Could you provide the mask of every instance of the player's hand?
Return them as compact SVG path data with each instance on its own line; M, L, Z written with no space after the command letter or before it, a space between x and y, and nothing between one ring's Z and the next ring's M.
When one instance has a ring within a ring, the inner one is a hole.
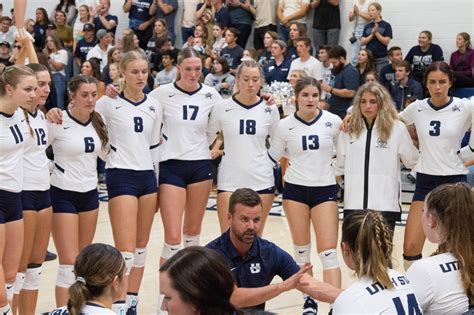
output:
M213 160L219 157L219 156L223 155L223 150L216 149L212 149L211 152L211 159Z
M349 132L349 128L351 121L352 118L350 117L352 116L349 112L343 119L340 127L343 132Z
M109 97L112 98L116 98L120 94L120 90L115 86L113 84L109 84L106 88L105 94Z
M270 93L263 93L261 96L264 100L265 101L267 106L271 106L276 104L275 101L275 100L272 94Z
M283 292L284 292L297 288L298 285L302 276L310 270L311 270L313 266L309 263L305 263L300 269L299 271L292 276L281 283Z
M58 108L52 108L47 112L46 117L49 122L54 123L60 125L62 124L62 111Z

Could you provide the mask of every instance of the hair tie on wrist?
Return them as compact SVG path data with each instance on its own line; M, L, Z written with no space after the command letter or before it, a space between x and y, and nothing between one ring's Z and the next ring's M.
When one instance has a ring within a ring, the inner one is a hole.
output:
M85 285L86 285L86 282L84 278L82 277L76 277L76 282L80 282Z

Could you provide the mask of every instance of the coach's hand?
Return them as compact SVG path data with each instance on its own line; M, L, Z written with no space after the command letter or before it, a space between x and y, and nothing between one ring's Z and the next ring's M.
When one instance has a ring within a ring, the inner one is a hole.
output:
M46 117L49 122L54 123L60 125L62 124L62 113L61 109L57 108L52 108L47 112Z
M300 282L300 278L310 270L311 270L313 266L309 263L305 263L300 269L299 271L292 276L281 283L281 288L282 292L285 292L294 289L296 289Z

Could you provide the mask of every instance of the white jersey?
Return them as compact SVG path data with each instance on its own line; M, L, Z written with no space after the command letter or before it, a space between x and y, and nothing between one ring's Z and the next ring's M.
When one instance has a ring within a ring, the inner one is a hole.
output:
M469 306L469 301L462 285L461 275L459 271L458 260L450 253L444 253L415 261L407 272L407 276L415 292L423 312L427 314L459 314L467 311Z
M23 190L26 191L45 191L49 189L50 185L50 175L48 165L48 160L45 151L48 145L48 132L47 121L43 112L37 109L34 114L28 113L30 126L33 131L33 136L28 129L28 132L25 141L25 146L23 166L24 167Z
M347 133L340 133L337 145L337 157L335 165L336 175L345 175L344 208L352 210L363 209L375 209L379 211L401 212L401 185L400 158L407 168L412 168L416 165L418 157L418 151L414 145L404 123L400 121L395 121L388 143L380 139L376 119L370 132L365 127L358 138Z
M312 56L310 56L309 59L303 62L300 57L292 61L288 74L287 79L289 80L291 74L293 70L303 70L308 76L320 81L323 80L323 66L321 62L319 60Z
M285 182L293 184L312 187L333 185L336 184L332 164L333 151L340 128L341 123L341 119L337 116L321 109L318 115L312 122L307 122L298 117L296 113L281 120L271 142L269 154L276 163L284 154L289 160L289 165L284 177Z
M392 289L386 289L381 284L366 276L359 279L339 295L335 301L333 307L333 314L422 314L421 309L409 280L404 276L395 270L389 269L389 276L394 286Z
M233 191L239 188L247 187L257 191L269 188L274 186L273 164L268 156L266 148L266 139L273 134L279 120L279 114L276 105L268 106L261 98L256 104L249 106L244 106L233 97L216 104L212 110L209 127L210 132L215 135L217 131L222 131L224 139L224 152L218 173L218 190Z
M161 86L150 93L149 97L155 100L159 103L163 110L163 142L161 146L160 161L165 161L173 159L178 160L207 160L211 158L210 153L207 132L210 112L215 103L221 101L222 99L218 92L213 88L202 84L196 91L189 93L179 88L176 83L172 83Z
M457 154L460 149L461 142L471 123L472 112L474 107L472 103L456 98L453 98L444 106L437 108L432 105L429 99L419 100L413 103L400 113L400 117L409 125L414 124L416 129L420 145L420 158L415 170L418 172L430 175L437 175L442 176L467 174L468 172L461 159Z
M87 192L96 188L98 180L97 175L97 158L102 149L102 143L98 135L91 122L83 123L77 120L67 111L63 111L62 115L63 119L62 125L48 123L48 143L52 146L54 154L54 166L51 175L51 185L64 190L79 192ZM102 153L101 158L105 158Z
M471 135L470 140L469 145L462 148L459 155L463 162L474 160L474 136L472 136ZM472 96L471 99L463 99L463 102L469 103L472 109L472 113L471 114L472 118L471 129L471 134L472 135L472 131L474 127L474 99Z
M0 190L18 193L23 189L23 159L26 134L27 133L24 112L19 108L11 115L0 112Z
M159 160L158 147L160 140L160 133L162 114L161 108L155 100L146 95L144 99L137 103L126 99L122 92L118 97L113 99L104 95L99 101L98 99L96 106L96 111L103 115L106 123L109 137L110 150L106 162L106 168L110 169L114 168L141 171L154 169L154 165L157 166Z
M84 305L81 310L79 314L83 315L114 315L117 314L110 309L95 304L89 303L88 304ZM49 313L49 315L68 315L70 314L66 307L62 307L54 310Z

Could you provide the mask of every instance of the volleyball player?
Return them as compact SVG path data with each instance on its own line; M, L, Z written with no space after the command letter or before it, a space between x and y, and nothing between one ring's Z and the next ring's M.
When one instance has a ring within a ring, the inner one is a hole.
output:
M416 101L406 108L400 115L401 119L408 125L414 124L418 135L420 154L419 161L415 169L417 173L416 186L405 229L404 252L405 270L409 267L413 261L420 259L425 237L421 224L423 202L428 192L440 185L446 183L466 182L466 175L468 171L458 154L463 136L470 126L474 104L465 100L450 97L448 93L454 78L453 73L448 64L441 62L434 62L427 67L425 74L425 83L431 98Z
M0 199L0 257L1 261L0 270L0 311L4 314L12 314L10 306L14 293L14 284L21 256L24 234L24 228L22 216L21 193L23 186L23 159L25 140L28 132L23 111L17 108L21 106L31 106L36 98L35 90L37 86L37 81L33 71L25 66L11 66L6 68L0 76Z
M24 223L25 228L23 249L15 285L15 294L21 294L15 297L18 308L20 314L34 314L35 310L43 264L50 237L52 218L52 213L50 193L50 177L47 158L45 152L47 145L47 122L43 113L38 107L44 106L50 91L51 78L46 67L39 64L30 64L27 66L35 72L37 80L36 99L31 105L23 108L29 131L25 141L25 148L23 164L24 169L23 186L21 195Z
M356 209L375 209L382 212L390 228L394 230L396 222L401 220L401 205L400 201L401 191L400 164L400 158L406 167L413 168L417 162L419 153L412 141L405 125L399 118L390 96L385 88L377 83L369 83L360 87L354 99L351 120L347 133L341 132L338 139L337 148L336 175L345 175L344 212L345 218Z
M288 220L294 246L294 259L300 266L310 262L311 242L310 227L313 223L317 244L317 250L323 266L323 280L340 289L341 283L341 273L336 250L338 234L338 208L336 198L336 184L335 177L331 164L334 146L340 129L341 119L337 116L318 108L321 90L319 82L313 78L304 78L297 81L295 88L295 101L298 109L296 113L287 117L280 122L271 143L269 154L275 164L284 154L289 160L289 165L284 177L283 207Z
M163 125L162 134L163 142L160 146L159 186L161 215L164 227L164 242L160 261L161 265L182 247L181 242L183 237L185 247L199 245L201 226L211 187L212 177L211 157L207 133L209 115L214 104L223 99L214 88L198 83L201 75L202 64L198 53L191 48L184 48L179 54L177 59L178 77L176 82L162 86L150 93L150 99L154 99L163 109Z
M415 262L407 271L407 275L416 294L424 313L435 314L459 314L467 312L474 300L474 271L472 267L474 259L474 207L474 192L469 185L463 183L439 185L429 193L426 199L421 219L424 232L429 241L438 244L438 249L432 256Z
M244 187L253 189L258 193L262 201L264 213L261 219L261 227L260 234L262 234L266 219L273 203L275 188L272 162L267 155L266 146L266 140L274 131L279 120L279 114L276 105L268 106L259 95L260 88L263 82L263 71L257 62L253 60L243 60L236 72L236 91L232 97L216 104L211 113L209 126L210 134L215 135L219 130L223 133L225 149L219 169L217 182L218 186L217 206L221 232L225 231L229 228L228 221L228 207L230 197L235 190Z

